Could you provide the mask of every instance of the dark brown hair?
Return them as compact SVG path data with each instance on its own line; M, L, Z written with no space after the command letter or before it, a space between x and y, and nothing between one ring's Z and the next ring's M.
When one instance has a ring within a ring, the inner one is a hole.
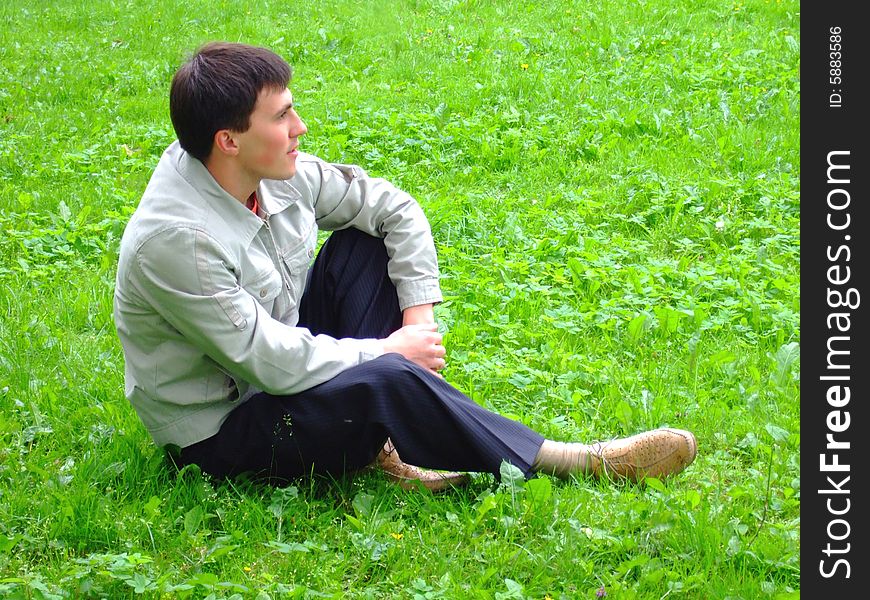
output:
M266 88L285 90L292 75L291 69L284 59L268 49L236 43L212 42L199 48L189 60L179 68L172 80L170 95L170 117L181 147L197 159L205 161L211 153L215 133L222 129L244 132L250 127L250 118L260 92Z

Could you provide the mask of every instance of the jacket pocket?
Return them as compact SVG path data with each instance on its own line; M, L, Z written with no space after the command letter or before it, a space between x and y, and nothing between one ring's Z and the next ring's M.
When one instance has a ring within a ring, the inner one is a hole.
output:
M312 228L301 242L281 252L281 258L288 273L294 297L298 298L304 291L308 270L314 256L314 252L317 240L317 233L316 228Z
M281 293L283 282L281 275L277 270L272 269L259 274L251 281L243 285L243 288L261 304L268 308Z

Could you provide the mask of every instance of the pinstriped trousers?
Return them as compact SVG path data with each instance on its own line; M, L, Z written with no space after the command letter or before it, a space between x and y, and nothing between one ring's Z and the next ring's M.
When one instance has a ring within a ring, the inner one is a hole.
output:
M258 393L233 411L215 436L180 450L181 464L195 463L213 476L228 477L244 473L276 482L315 473L336 475L370 465L389 436L404 461L418 466L446 470L498 473L502 460L507 460L531 477L531 467L544 438L526 426L482 408L444 380L394 352L346 370L333 379L289 397ZM402 325L396 289L387 274L388 257L383 241L352 228L332 233L315 260L300 305L300 326L335 337L384 338Z

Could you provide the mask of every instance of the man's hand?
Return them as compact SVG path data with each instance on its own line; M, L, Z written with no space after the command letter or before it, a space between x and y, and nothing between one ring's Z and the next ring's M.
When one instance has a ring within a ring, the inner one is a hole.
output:
M384 353L397 352L413 362L437 374L446 364L444 357L447 352L442 344L442 335L437 332L437 326L434 322L430 324L418 324L405 326L396 331L383 341Z

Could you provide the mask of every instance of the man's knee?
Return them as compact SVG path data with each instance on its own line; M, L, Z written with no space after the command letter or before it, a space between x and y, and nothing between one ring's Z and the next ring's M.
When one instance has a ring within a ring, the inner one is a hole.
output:
M366 363L364 373L365 395L390 410L393 420L402 414L415 415L429 414L433 410L440 412L451 396L449 392L438 385L438 381L432 373L397 353L388 353Z
M415 364L397 352L389 352L367 363L368 371L379 376L387 376L396 375L400 376L404 373L412 373L415 369Z
M377 389L393 390L398 395L404 395L429 388L429 384L426 380L429 375L427 371L398 353L388 353L363 364L364 377L370 386Z
M366 256L382 253L386 256L386 247L382 238L376 237L368 234L360 230L351 227L346 229L334 231L329 237L324 247L336 253L359 253Z

